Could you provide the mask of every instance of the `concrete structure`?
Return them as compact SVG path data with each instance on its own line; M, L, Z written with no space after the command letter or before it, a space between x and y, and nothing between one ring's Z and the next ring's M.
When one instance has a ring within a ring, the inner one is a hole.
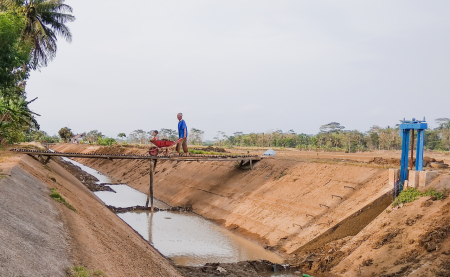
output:
M439 173L435 171L420 171L419 174L418 187L425 187L430 183L437 177L438 177Z
M418 188L419 184L419 173L424 171L418 171L410 170L408 174L408 187L413 188Z
M400 170L398 169L389 169L389 186L393 187L396 184L394 183L400 179Z

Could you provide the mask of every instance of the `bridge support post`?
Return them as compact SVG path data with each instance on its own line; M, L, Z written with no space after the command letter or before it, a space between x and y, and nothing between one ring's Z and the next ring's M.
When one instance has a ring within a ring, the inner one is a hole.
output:
M150 177L149 192L147 197L146 206L147 208L150 200L151 208L151 212L155 211L154 210L153 188L154 172L155 167L156 169L157 160L150 159L150 171L149 173Z

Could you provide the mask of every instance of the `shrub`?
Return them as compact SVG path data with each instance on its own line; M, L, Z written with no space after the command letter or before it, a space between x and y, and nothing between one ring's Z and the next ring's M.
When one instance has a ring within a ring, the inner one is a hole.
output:
M426 191L423 193L419 192L417 189L413 188L410 188L403 190L398 196L393 203L393 207L399 206L401 204L413 202L415 200L419 197L424 196L432 196L436 198L436 200L441 200L445 198L445 193L440 192L436 192L434 189L430 189Z
M98 140L98 144L106 146L110 146L118 143L117 142L115 139L106 137L107 138L99 138Z

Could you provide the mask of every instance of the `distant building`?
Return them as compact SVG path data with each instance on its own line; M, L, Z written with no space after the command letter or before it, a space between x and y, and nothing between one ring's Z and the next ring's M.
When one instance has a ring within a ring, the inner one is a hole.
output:
M81 141L83 141L86 135L83 133L81 134L76 135L71 139L71 143L81 143Z

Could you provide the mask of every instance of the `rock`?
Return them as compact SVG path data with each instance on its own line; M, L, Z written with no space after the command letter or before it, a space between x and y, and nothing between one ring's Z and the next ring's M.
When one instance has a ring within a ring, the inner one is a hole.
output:
M227 271L222 267L218 266L216 269L216 271L218 271L220 273L226 273Z
M448 166L447 164L435 162L431 162L430 165L432 168L447 168Z

